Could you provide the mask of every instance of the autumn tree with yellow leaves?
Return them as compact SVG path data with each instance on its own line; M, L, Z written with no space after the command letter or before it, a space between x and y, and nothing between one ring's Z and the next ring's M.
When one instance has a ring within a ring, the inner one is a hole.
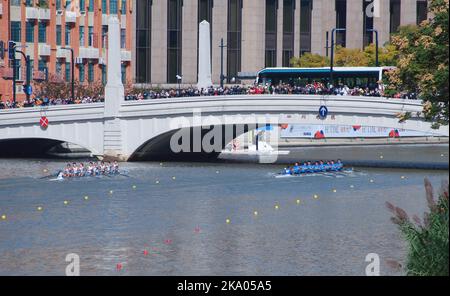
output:
M449 0L430 0L429 5L430 14L434 16L430 20L426 20L418 26L409 26L401 28L398 34L392 36L391 42L398 52L398 56L397 69L393 71L389 74L389 88L399 90L417 93L420 98L424 100L424 112L426 119L435 122L434 127L438 127L441 125L448 125L449 119L448 102L449 104L449 39L448 35L449 7Z

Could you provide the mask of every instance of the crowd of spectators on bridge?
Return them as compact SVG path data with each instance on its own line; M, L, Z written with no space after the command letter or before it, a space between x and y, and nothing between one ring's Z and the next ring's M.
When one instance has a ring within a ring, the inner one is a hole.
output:
M221 87L212 86L207 88L198 89L197 87L174 88L168 89L135 89L124 96L126 101L134 101L158 99L209 96L255 95L274 95L278 94L283 95L330 95L380 97L385 96L378 84L354 87L350 88L345 85L327 86L319 81L304 85L281 84L275 85L270 84L256 85L237 85ZM105 101L103 95L98 95L93 97L61 98L49 98L45 96L38 96L18 102L6 101L0 101L0 109L18 108L43 106L96 103ZM394 98L403 99L418 99L415 94L398 93Z
M83 104L104 102L103 95L99 95L91 97L90 96L82 97L76 97L75 99L69 98L51 98L44 96L40 97L40 96L30 98L22 101L18 101L14 102L9 100L3 101L0 100L0 109L21 108L31 107L48 106L60 105Z

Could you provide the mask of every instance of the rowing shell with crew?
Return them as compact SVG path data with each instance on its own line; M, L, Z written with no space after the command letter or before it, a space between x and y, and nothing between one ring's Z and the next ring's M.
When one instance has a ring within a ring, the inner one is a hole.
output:
M317 161L313 163L311 161L307 161L302 164L296 163L292 166L285 167L279 175L280 177L287 176L298 176L315 174L320 173L332 173L347 172L351 172L353 169L345 169L343 164L341 160L334 161L333 160L329 161Z
M88 164L80 163L68 163L64 169L59 171L56 175L56 180L63 180L76 178L102 176L123 175L119 169L119 165L115 160L113 163L109 162L100 161L98 162L89 162Z

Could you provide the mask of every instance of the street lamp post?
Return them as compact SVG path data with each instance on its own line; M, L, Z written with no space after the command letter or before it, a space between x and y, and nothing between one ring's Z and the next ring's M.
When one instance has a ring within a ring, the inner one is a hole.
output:
M379 67L379 40L378 31L374 29L369 29L366 31L375 33L375 37L376 53L376 67Z
M331 35L331 40L332 38L331 45L331 49L330 68L330 84L333 85L333 74L334 60L334 56L335 38L335 33L338 32L343 32L347 30L344 28L333 28Z
M70 50L71 52L71 92L72 100L75 100L74 85L74 52L73 48L69 47L61 47L61 49L66 50Z
M221 38L221 45L219 46L221 49L221 67L220 82L220 86L223 90L224 85L224 81L226 77L224 74L224 48L228 47L226 46L228 45L224 45L224 40L225 39Z

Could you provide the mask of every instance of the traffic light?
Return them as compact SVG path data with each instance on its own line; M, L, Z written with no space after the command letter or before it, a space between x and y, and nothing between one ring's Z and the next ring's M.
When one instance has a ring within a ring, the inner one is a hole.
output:
M9 41L8 48L9 60L13 60L15 59L16 43L13 41Z

